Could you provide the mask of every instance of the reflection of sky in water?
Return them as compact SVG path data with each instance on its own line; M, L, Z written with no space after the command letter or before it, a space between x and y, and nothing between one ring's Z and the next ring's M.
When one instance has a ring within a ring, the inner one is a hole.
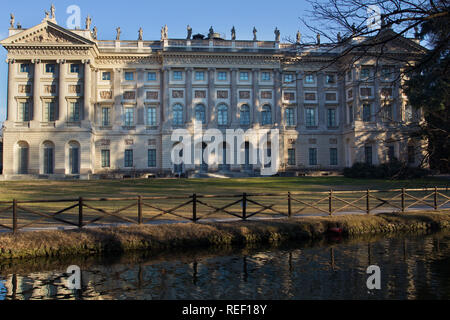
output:
M6 294L7 294L7 290L5 286L5 280L0 280L0 300L5 300Z
M450 299L450 233L443 233L439 235L386 239L371 243L358 242L335 244L331 246L295 247L246 251L240 251L219 255L198 256L187 254L162 260L157 260L150 258L139 258L136 263L96 263L82 269L83 291L74 293L66 288L62 270L45 271L16 276L8 275L6 284L0 281L0 300L3 292L7 289L6 299L45 299L50 298L63 299L70 298L93 299L232 299L423 299ZM379 265L382 271L382 290L369 291L366 286L367 275L366 268L372 264Z

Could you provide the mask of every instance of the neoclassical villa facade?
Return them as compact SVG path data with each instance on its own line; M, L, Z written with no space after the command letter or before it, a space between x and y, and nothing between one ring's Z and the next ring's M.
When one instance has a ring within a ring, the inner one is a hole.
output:
M107 174L148 174L169 175L178 170L187 171L199 170L233 172L244 171L258 173L260 165L225 164L208 166L185 165L180 169L171 162L171 134L176 127L192 130L195 119L202 122L204 128L231 129L279 129L279 164L281 172L338 171L357 162L382 163L395 157L416 166L421 161L422 143L408 139L409 127L421 117L410 109L398 82L393 81L402 68L395 56L410 56L412 60L424 51L416 39L396 38L376 69L374 58L361 59L352 67L345 59L329 64L344 49L327 44L280 43L278 30L274 41L260 41L255 38L249 41L236 40L234 27L231 40L225 40L211 30L209 36L191 35L190 29L186 39L169 39L167 27L161 29L161 40L143 41L141 29L137 41L120 41L120 27L117 31L117 39L111 41L97 40L97 29L92 31L88 19L85 29L70 30L58 25L53 13L36 26L26 29L11 22L9 37L1 42L8 52L8 90L7 115L3 132L3 175L5 179L25 177L56 178L72 177L91 178ZM235 154L238 150L229 150L225 141L224 152ZM249 142L239 148L250 149Z

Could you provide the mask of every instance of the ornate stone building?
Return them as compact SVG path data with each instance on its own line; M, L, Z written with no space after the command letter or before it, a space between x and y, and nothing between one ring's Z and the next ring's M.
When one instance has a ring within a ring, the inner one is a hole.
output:
M8 88L7 119L4 124L3 140L4 148L4 178L29 177L63 178L68 177L88 178L113 172L125 175L140 173L170 174L177 170L171 161L171 134L176 127L192 130L194 119L200 120L205 128L279 129L281 171L337 171L356 162L380 163L395 157L416 165L420 160L421 144L408 138L409 125L420 118L411 111L397 81L393 82L402 67L394 57L400 55L414 58L424 50L415 39L398 38L390 44L388 52L380 61L381 67L375 68L375 58L360 59L353 68L343 59L330 65L345 45L337 48L330 44L279 43L279 30L275 31L275 41L258 41L255 28L253 41L237 40L234 27L231 40L221 39L211 28L209 37L191 36L192 29L188 28L188 39L169 39L167 26L161 30L161 40L145 42L142 29L136 42L120 40L120 27L115 41L97 40L97 29L90 31L90 18L84 30L69 30L58 25L53 14L38 25L28 29L11 26L8 38L0 42L8 52ZM259 165L224 165L215 166L184 166L181 170L240 171L258 173ZM235 154L238 150L229 150L225 142L224 151ZM246 143L240 148L249 149L250 145Z

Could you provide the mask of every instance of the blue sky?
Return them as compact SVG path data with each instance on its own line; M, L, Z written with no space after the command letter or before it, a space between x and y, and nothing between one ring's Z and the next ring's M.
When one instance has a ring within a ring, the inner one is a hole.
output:
M195 0L190 1L172 0L121 0L120 2L96 0L56 0L52 1L21 0L17 1L4 1L0 16L0 38L4 40L8 35L10 13L14 13L16 22L20 22L23 28L28 28L40 23L45 16L44 11L49 9L53 2L56 9L56 17L58 24L65 27L69 14L65 12L70 5L77 5L81 10L81 23L83 27L88 13L92 18L92 27L97 26L99 39L115 39L116 29L119 25L122 31L121 40L136 40L140 26L144 31L144 40L158 40L160 36L160 28L167 23L169 32L169 38L185 38L188 23L193 29L193 34L199 33L207 34L211 24L215 31L225 34L229 40L231 27L234 25L237 31L237 39L253 39L253 25L258 31L258 39L265 40L273 40L275 27L280 28L282 41L287 36L294 38L298 29L306 36L308 32L298 18L305 15L310 6L306 1L294 0L261 0L257 1L239 0L216 1L212 0ZM6 49L0 48L0 123L6 118L7 78Z

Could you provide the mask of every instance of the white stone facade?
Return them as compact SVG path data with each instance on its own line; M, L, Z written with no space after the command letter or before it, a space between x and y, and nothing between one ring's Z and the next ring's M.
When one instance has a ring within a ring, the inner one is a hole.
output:
M171 174L175 170L169 154L174 143L169 139L175 127L192 130L195 117L204 120L204 128L280 129L280 143L281 171L339 170L358 161L383 162L393 155L414 164L419 164L422 144L407 138L410 123L420 119L411 116L398 83L391 83L402 66L387 58L381 60L381 69L374 69L375 61L369 58L361 60L351 69L343 60L323 69L339 52L328 44L314 45L283 44L276 41L247 41L214 39L196 40L166 39L158 41L97 41L89 30L68 30L45 18L42 23L30 29L10 29L10 37L0 42L8 51L8 110L3 135L3 174L6 179L20 177L45 177L52 178L75 177L87 178L104 174ZM395 54L414 56L423 49L412 40L402 38ZM225 170L237 171L244 170L241 165L232 165ZM372 77L374 72L387 74L390 70L388 77ZM379 107L386 104L392 106L386 112ZM186 166L183 170L196 170L196 166ZM208 170L224 169L212 165ZM256 173L259 165L250 168Z

